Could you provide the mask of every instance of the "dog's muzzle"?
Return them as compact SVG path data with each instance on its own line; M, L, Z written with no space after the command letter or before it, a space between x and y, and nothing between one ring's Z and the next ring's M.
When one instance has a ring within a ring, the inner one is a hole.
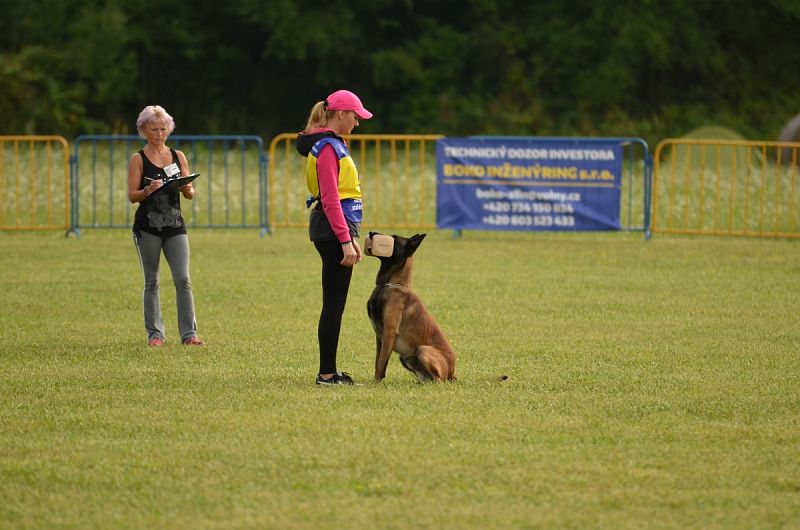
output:
M364 247L366 254L377 257L390 257L393 255L394 245L394 237L380 234L375 234L373 237L367 236Z

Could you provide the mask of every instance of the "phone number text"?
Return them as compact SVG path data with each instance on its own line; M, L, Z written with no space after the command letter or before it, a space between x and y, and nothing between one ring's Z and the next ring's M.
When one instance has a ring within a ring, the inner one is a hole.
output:
M482 223L487 225L498 226L524 226L547 227L553 226L558 227L571 227L575 226L575 218L570 215L517 215L491 214L482 217Z

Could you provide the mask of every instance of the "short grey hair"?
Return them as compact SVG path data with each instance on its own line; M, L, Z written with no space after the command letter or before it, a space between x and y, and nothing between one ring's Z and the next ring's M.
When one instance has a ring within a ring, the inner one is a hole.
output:
M175 127L175 123L173 119L165 109L158 105L149 105L141 111L136 122L137 130L140 136L144 137L143 130L147 124L157 119L160 119L164 121L167 127L167 134L170 135L173 131Z

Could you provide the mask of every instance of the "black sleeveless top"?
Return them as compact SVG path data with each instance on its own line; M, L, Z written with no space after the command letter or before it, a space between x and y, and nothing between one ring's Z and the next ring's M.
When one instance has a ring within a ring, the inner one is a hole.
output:
M134 233L144 232L158 236L164 239L177 235L187 233L185 224L180 207L180 191L176 188L174 192L163 191L153 194L140 203L136 211L133 227ZM166 176L162 168L154 165L146 156L143 150L139 150L143 163L143 173L139 189L143 189L145 185L145 176L149 179L161 179ZM170 149L173 163L180 165L175 149Z

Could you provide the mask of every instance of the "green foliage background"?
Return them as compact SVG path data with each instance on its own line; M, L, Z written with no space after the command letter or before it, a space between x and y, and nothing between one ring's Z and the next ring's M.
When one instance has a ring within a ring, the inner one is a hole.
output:
M346 87L358 92L376 118L362 125L360 132L467 134L584 135L636 135L652 144L706 123L725 125L752 139L775 139L783 125L800 110L800 31L800 4L792 0L677 0L673 1L639 0L448 0L424 2L410 0L332 1L305 3L288 0L231 0L226 2L163 0L0 0L0 134L62 134L132 132L138 111L147 104L163 104L177 120L178 132L202 134L245 133L269 136L303 127L309 107L333 90Z

